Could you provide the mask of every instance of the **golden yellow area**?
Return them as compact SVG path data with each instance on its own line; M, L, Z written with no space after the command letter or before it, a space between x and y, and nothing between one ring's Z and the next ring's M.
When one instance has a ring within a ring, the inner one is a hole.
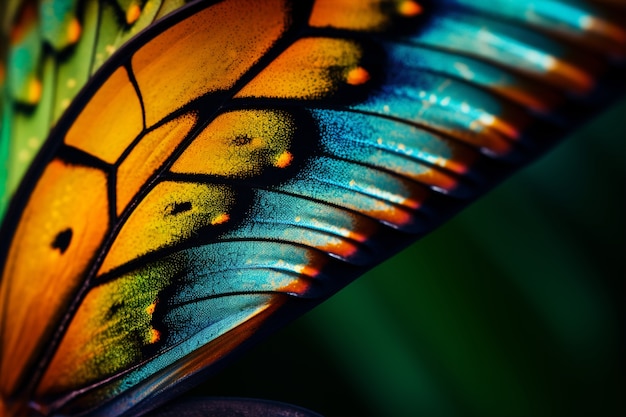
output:
M138 20L141 14L141 10L138 4L134 3L132 3L128 8L126 12L126 20L127 24L132 24Z
M122 212L151 175L162 165L176 147L185 137L194 125L197 119L195 114L188 114L179 117L161 126L145 135L121 164L118 169L116 189L116 205L118 216Z
M241 110L221 114L205 128L172 166L171 171L177 173L207 174L242 178L260 174L265 169L281 162L288 163L285 153L291 145L295 128L293 119L287 112L271 110Z
M86 105L68 132L65 137L65 143L85 151L109 163L114 163L142 130L143 126L141 107L139 100L124 68L120 66L100 88Z
M2 343L2 374L0 391L10 393L17 382L17 378L42 346L41 340L49 340L50 332L54 331L71 298L83 282L85 273L108 228L108 217L106 179L105 174L97 169L67 165L54 159L46 168L38 182L24 210L16 231L3 272L0 298L3 304L2 312L10 312L10 317L1 318L4 325Z
M350 72L359 67L362 51L356 42L342 39L322 38L304 38L296 42L271 63L237 94L236 97L265 97L311 99L318 99L329 96L339 87L339 83L346 83Z
M392 24L392 19L399 14L406 17L415 16L421 12L421 6L414 1L398 0L391 2L383 0L353 1L355 0L319 0L315 2L309 22L312 27L332 27L336 28L360 31L381 31ZM395 7L389 7L390 3L396 3Z
M114 243L105 258L98 274L102 274L151 252L173 246L192 237L202 229L209 227L224 221L224 217L236 199L228 186L221 185L168 182L158 183L132 213L122 228Z
M284 31L288 20L287 9L284 0L274 0L259 2L255 0L232 0L219 3L196 14L162 33L137 51L132 60L132 65L146 108L146 120L149 127L183 105L207 93L230 88L274 43Z
M69 44L75 44L80 38L80 36L82 32L82 28L78 19L74 18L69 22L67 30L67 37Z
M37 389L38 395L67 391L81 388L128 368L143 358L141 348L159 336L151 324L152 316L151 308L158 294L169 281L163 272L156 267L139 275L132 273L95 287L86 295L71 322Z

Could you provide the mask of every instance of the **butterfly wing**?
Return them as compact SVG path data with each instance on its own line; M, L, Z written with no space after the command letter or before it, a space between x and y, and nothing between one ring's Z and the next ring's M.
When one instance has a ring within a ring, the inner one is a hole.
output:
M7 238L2 287L2 393L7 402L29 405L45 413L75 414L86 411L112 415L143 410L171 394L174 383L191 382L242 345L331 295L348 282L436 226L520 165L554 143L592 102L607 102L613 93L611 60L619 58L623 32L599 11L592 25L563 25L555 32L540 11L520 20L518 6L503 7L502 14L458 1L443 4L327 2L288 4L278 1L259 3L232 0L214 4L194 3L148 28L106 63L62 119L16 195L3 230ZM603 42L581 41L581 51L574 52L567 42L589 30ZM578 21L589 14L577 8ZM27 277L39 277L35 287Z
M2 123L0 131L0 144L6 163L0 166L0 175L7 180L0 181L0 214L4 213L9 198L15 191L27 168L48 136L49 131L85 84L111 55L137 33L183 5L185 0L107 1L52 1L17 0L4 2L2 8L4 18L2 23L3 47L9 44L9 53L5 55L0 49L0 74L6 72L8 77L0 76L0 87L4 84L2 102L7 104L3 109Z

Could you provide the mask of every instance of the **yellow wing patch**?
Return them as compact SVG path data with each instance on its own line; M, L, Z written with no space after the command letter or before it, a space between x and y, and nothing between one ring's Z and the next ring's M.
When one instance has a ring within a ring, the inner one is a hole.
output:
M146 180L159 169L175 148L179 145L196 123L197 117L194 113L181 116L165 124L146 134L119 166L117 174L116 193L117 215L121 214L131 200L145 184Z
M291 162L292 157L288 150L292 141L295 128L295 122L289 113L282 111L256 110L243 110L224 113L217 117L206 129L202 131L194 141L174 164L170 170L175 173L186 173L216 175L242 178L260 174L268 167L274 166L282 168L288 166Z
M379 0L360 1L346 0L317 0L314 5L309 24L314 27L331 27L359 31L381 31L389 27L393 22L394 17L413 17L422 13L422 7L418 2L410 0L383 1Z
M98 169L67 165L54 159L46 168L30 198L14 236L3 274L2 297L5 311L11 311L11 317L3 322L2 356L3 364L2 392L11 392L17 382L18 374L29 361L33 359L40 340L46 340L45 334L56 327L49 323L55 323L78 288L83 282L84 274L95 252L101 245L109 226L105 174Z
M335 92L343 84L357 84L365 82L368 78L367 71L359 64L362 54L360 46L355 42L343 39L321 38L305 38L296 42L291 46L239 92L236 97L266 97L308 99L320 99L328 96Z
M225 222L225 217L236 200L234 194L228 186L207 184L193 183L161 182L143 199L141 203L132 213L122 228L113 245L104 260L100 269L99 274L105 273L117 267L151 252L173 246L190 238L202 228L210 227Z
M285 30L288 19L284 2L277 0L260 2L249 0L237 0L217 4L165 31L136 52L132 60L133 69L146 106L146 122L149 127L183 105L207 93L229 89L269 49Z
M112 164L120 157L122 153L143 130L143 121L141 105L125 69L120 66L102 86L82 111L68 132L65 138L65 143L78 148Z

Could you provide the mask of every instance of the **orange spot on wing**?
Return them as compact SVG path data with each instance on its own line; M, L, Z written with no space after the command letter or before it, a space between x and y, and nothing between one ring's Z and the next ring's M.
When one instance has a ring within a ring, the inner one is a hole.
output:
M156 302L154 302L147 306L145 310L147 314L152 315L154 313L156 306Z
M484 114L476 121L481 125L494 130L498 132L508 138L513 139L517 139L519 136L519 130L515 124L515 119L511 124L507 118L502 118L498 117L488 114Z
M418 180L425 184L436 187L443 190L450 191L457 186L457 182L456 178L446 173L436 169L430 169L414 177ZM420 195L418 199L408 198L403 202L403 205L415 209L419 208L424 198Z
M82 32L82 28L79 21L75 18L74 19L73 18L68 26L67 35L68 40L70 44L75 44L80 38L80 36Z
M327 253L335 255L343 259L348 259L352 256L358 251L358 247L350 242L342 240L342 241L328 243L324 245L316 245L317 249Z
M309 282L305 279L296 279L284 286L277 289L279 292L283 292L300 295L306 293L310 286Z
M29 85L28 96L29 103L34 104L38 103L41 97L43 88L41 81L36 79L33 79L30 83Z
M403 226L410 223L412 218L411 214L408 211L399 209L393 209L389 210L370 210L366 211L364 213L373 218L398 226Z
M496 118L492 124L495 129L501 132L510 138L517 139L519 138L519 130L513 125L501 119Z
M153 344L154 343L158 342L160 339L160 332L157 330L153 328L152 330L151 328L151 333L149 343Z
M214 218L211 222L212 225L216 225L225 223L226 222L230 219L229 215L226 213L222 213Z
M285 151L279 155L276 160L274 164L276 167L283 168L289 166L293 159L293 155L288 151Z
M346 79L347 83L351 85L361 85L367 82L370 78L368 71L361 67L356 67L348 72Z
M136 4L132 4L128 9L126 13L126 21L128 24L132 24L137 21L140 16L141 12L141 11L140 7Z
M422 6L418 3L414 1L409 0L401 3L398 8L399 13L407 17L412 17L421 14L423 10Z
M298 272L302 274L310 277L314 277L318 275L320 271L318 269L308 265L301 265Z

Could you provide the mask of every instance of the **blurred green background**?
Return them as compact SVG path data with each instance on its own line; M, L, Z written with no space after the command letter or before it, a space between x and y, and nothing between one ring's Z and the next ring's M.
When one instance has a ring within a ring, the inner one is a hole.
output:
M625 247L626 100L591 123L525 171L517 174L443 227L350 285L336 296L263 343L194 393L256 397L291 402L331 416L626 416L623 358Z

